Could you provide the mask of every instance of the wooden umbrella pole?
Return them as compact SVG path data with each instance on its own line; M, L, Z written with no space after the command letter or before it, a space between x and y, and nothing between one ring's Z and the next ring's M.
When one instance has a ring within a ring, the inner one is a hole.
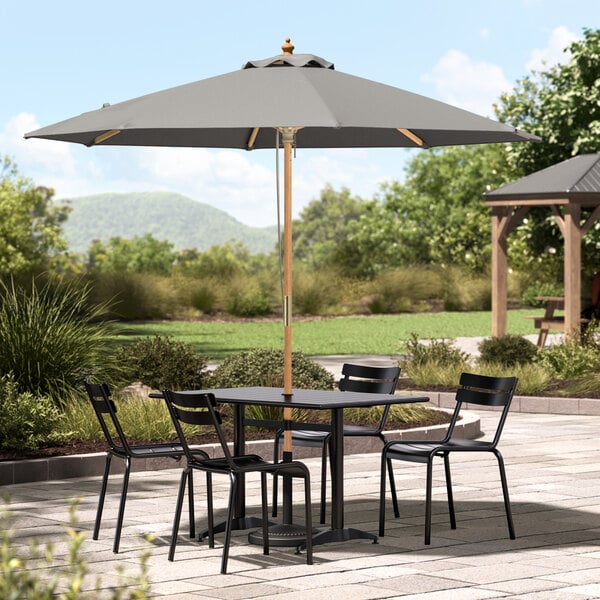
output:
M284 323L284 397L289 398L292 394L292 169L293 145L295 130L287 127L282 133L284 149L284 279L283 317ZM292 432L287 426L284 432L284 440L283 449L284 453L292 453ZM289 423L292 418L291 408L284 408L283 420Z

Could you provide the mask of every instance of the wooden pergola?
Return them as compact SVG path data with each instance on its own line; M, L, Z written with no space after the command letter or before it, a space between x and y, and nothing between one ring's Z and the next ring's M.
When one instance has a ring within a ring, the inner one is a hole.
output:
M492 211L492 336L505 336L507 329L507 242L509 234L521 223L531 207L546 206L550 208L564 239L564 328L566 336L576 336L580 330L581 298L581 240L600 217L600 154L589 154L575 157L537 172L485 194L485 201ZM582 223L582 208L592 208L591 214Z

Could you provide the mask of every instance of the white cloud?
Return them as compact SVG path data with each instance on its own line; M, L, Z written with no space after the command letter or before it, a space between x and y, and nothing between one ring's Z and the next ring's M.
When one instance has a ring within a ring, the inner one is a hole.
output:
M503 92L510 90L512 86L505 76L503 70L500 66L483 61L476 62L466 54L457 50L448 50L440 59L430 72L422 76L422 81L433 84L436 89L438 99L448 103L484 116L490 116L492 112L492 105Z
M557 64L562 64L567 63L570 57L570 53L564 51L570 44L579 39L577 35L563 26L559 26L552 31L547 44L545 48L532 50L530 57L526 64L527 71L542 71Z
M58 177L63 176L74 176L76 172L75 162L68 145L39 139L24 140L24 134L40 127L34 115L29 113L21 113L11 118L0 132L0 145L2 152L12 157L22 172L33 171L45 171L53 174Z

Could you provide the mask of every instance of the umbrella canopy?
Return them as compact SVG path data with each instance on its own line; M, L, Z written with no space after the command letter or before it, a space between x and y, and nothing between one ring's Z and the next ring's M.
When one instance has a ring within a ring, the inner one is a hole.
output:
M428 147L461 144L525 141L540 139L509 126L407 91L336 71L332 63L311 54L282 54L266 60L248 62L241 70L169 89L98 109L26 134L26 138L32 137L73 142L91 146L96 144L114 145L232 148L247 149L273 148L275 144L274 128L298 128L295 141L296 148L389 147Z
M527 141L540 139L509 126L407 91L336 71L332 63L311 54L293 55L293 48L288 39L282 47L283 53L268 59L248 62L238 71L157 92L96 110L26 134L26 138L40 138L73 142L88 146L109 145L235 148L245 149L274 148L278 142L276 131L282 134L284 159L284 396L292 393L291 366L291 246L292 148L389 147L427 147L448 145ZM291 431L286 431L284 451L291 451Z

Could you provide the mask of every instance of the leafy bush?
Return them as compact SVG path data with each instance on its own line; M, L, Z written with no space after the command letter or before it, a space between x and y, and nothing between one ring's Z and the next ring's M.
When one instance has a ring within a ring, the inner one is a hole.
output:
M283 387L283 351L274 349L255 349L236 354L227 358L210 374L208 382L212 388L253 386L270 387ZM301 389L333 389L334 383L333 375L314 361L299 352L293 352L292 357L292 367L293 387Z
M50 396L55 403L63 404L69 396L79 391L82 379L93 373L110 372L114 364L109 353L108 343L112 332L108 323L100 320L105 314L106 306L89 303L90 287L76 282L48 282L38 287L40 281L35 279L30 288L20 287L13 282L7 284L0 282L0 373L13 373L20 392L29 392L36 396Z
M498 377L514 376L518 378L517 393L521 395L534 395L542 393L550 383L551 376L549 372L539 364L535 363L517 364L512 367L508 373L505 365L498 363L480 363L474 372L483 375Z
M139 338L133 342L118 349L117 356L121 366L121 375L128 384L134 381L140 381L154 389L198 389L202 388L204 373L207 363L206 357L196 352L192 345L176 341L170 336L162 337L157 335L153 337Z
M564 296L564 289L562 286L552 283L535 282L527 287L523 292L521 298L522 303L527 306L538 307L545 307L545 301L536 299L537 296Z
M64 438L58 432L63 419L61 412L50 398L42 396L35 396L29 392L20 392L12 374L7 374L0 378L0 448L14 450L30 450L37 449L45 443L60 442Z
M480 362L488 362L499 363L505 366L510 367L519 364L524 364L531 363L534 359L537 353L537 346L525 338L517 335L508 334L500 337L487 338L481 341L478 347L480 354Z
M550 372L556 377L562 379L571 379L580 377L600 370L600 350L592 346L582 346L575 340L568 339L563 342L558 344L553 344L540 350L537 355L536 361Z
M41 548L35 540L25 547L20 541L15 544L13 527L7 499L0 515L1 534L0 559L0 597L7 600L48 600L52 598L71 599L85 598L89 600L146 600L150 597L150 586L147 578L149 553L145 552L141 555L140 572L134 576L124 574L123 567L118 567L116 574L109 574L115 583L112 588L104 591L99 589L100 583L97 579L95 590L91 591L90 570L81 553L86 534L77 530L77 522L76 515L77 501L71 501L70 512L70 524L66 529L66 540L68 555L60 562L55 559L55 549L50 543Z
M284 355L282 350L268 349L256 349L236 354L225 359L209 377L209 388L253 386L266 387L283 387L283 365ZM333 375L314 361L308 358L301 353L296 352L292 354L292 376L294 388L303 389L333 389L334 383ZM250 406L246 408L248 414L255 418L280 419L282 411L278 407L274 410L268 407ZM297 421L305 421L305 416L303 412L294 410L293 419Z

